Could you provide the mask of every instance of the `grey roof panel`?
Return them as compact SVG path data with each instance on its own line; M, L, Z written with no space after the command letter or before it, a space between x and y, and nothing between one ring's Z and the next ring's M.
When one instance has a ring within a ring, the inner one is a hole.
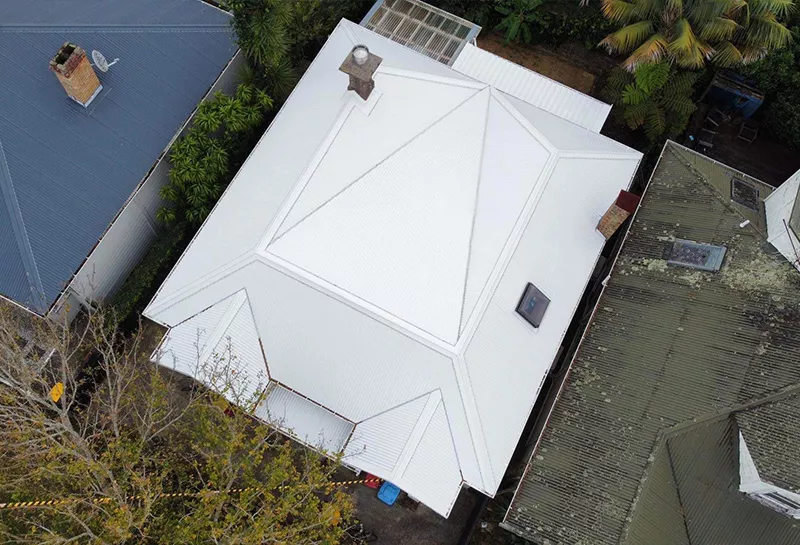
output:
M228 14L198 0L78 1L33 0L0 8L0 138L5 154L5 165L13 187L34 270L27 275L28 289L19 290L18 260L26 257L25 246L18 243L17 259L0 262L0 293L42 313L52 304L109 225L234 54L236 46ZM66 40L76 43L88 51L99 49L108 58L121 60L106 73L97 73L104 88L86 109L69 99L48 66L49 60ZM4 247L14 234L9 221L0 226L0 238ZM38 300L31 296L38 276L44 295Z

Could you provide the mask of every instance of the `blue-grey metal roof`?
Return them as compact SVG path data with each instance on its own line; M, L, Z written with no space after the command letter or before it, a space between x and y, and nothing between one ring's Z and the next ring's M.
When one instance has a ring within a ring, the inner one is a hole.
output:
M0 234L0 294L40 313L48 310L115 217L235 53L235 39L228 14L200 0L26 0L22 2L0 2ZM88 52L96 48L109 59L121 59L108 72L97 74L104 88L86 109L70 99L49 68L49 61L66 40L77 44Z

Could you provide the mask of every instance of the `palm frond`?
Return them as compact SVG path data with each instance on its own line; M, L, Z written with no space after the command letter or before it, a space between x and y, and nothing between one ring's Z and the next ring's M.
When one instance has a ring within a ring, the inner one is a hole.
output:
M768 49L775 49L786 46L791 40L792 36L791 31L782 23L778 22L774 14L770 13L754 15L750 18L750 23L746 30L746 35L745 44L765 47Z
M731 67L741 64L744 60L742 53L731 41L725 41L718 44L712 57L713 62L720 67Z
M699 35L701 39L712 42L724 40L730 40L739 27L738 23L734 20L724 17L715 17L699 27L701 29Z
M631 71L641 64L658 62L662 60L667 52L668 48L668 43L662 34L655 34L649 38L640 46L635 50L631 54L624 62L622 66Z
M623 0L603 0L601 8L605 17L614 22L627 22L633 20L637 15L637 6L635 2L630 2Z
M795 11L795 5L793 0L752 0L749 2L750 10L752 15L759 15L769 13L775 14L779 19L785 19Z
M647 39L653 32L654 27L652 21L642 21L625 26L609 35L599 43L600 45L607 48L612 53L631 51L647 40Z

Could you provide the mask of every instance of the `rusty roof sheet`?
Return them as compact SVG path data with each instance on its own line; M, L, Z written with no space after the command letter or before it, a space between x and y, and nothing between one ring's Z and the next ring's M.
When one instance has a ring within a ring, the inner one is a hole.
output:
M800 276L767 242L758 217L748 218L707 176L723 177L720 168L704 164L701 157L673 143L667 143L573 364L570 374L503 522L504 527L534 542L546 545L649 543L636 537L660 532L676 509L666 506L660 516L645 508L648 487L668 497L666 471L654 462L666 430L727 414L800 381L800 316ZM720 272L710 272L668 265L665 259L675 238L728 247ZM779 537L771 543L797 543Z

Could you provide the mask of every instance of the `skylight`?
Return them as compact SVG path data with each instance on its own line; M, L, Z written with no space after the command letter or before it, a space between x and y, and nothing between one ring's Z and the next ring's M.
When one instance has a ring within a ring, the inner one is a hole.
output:
M446 65L452 65L464 45L476 36L481 27L418 0L378 0L361 23L361 25L409 48L424 54Z
M551 300L531 283L528 283L522 296L516 308L516 312L535 328L539 328L545 312Z
M731 199L735 202L755 211L759 211L759 189L752 185L737 178L733 178L731 181Z
M666 262L671 265L693 268L706 271L718 271L721 267L726 251L726 247L707 244L703 244L684 240L676 240L672 245Z

